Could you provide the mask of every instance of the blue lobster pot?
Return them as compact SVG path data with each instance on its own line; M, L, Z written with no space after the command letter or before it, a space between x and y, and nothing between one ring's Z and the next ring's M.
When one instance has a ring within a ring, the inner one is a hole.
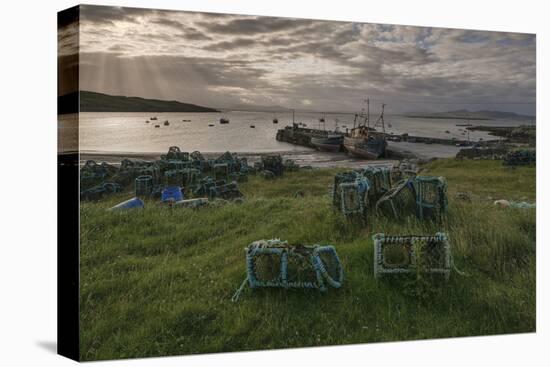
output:
M162 202L169 201L173 201L177 202L183 200L183 191L180 186L169 186L164 189L161 194L161 200Z
M143 208L144 206L144 202L140 199L136 197L131 199L130 199L118 204L115 206L109 209L110 210L115 211L132 209Z

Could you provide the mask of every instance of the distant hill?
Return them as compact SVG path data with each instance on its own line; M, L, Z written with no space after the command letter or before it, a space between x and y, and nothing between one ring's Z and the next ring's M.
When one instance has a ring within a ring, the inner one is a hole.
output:
M425 113L418 112L405 114L406 117L413 118L422 118L445 119L485 120L504 119L510 119L527 120L534 119L534 116L522 115L513 112L493 111L485 110L475 111L471 111L464 109L458 110L445 112Z
M215 109L176 101L169 101L154 99L149 99L138 97L114 96L101 93L86 91L80 91L80 111L83 112L219 112ZM78 97L78 91L70 94L58 97L58 113L62 114L69 113L75 113L76 101Z

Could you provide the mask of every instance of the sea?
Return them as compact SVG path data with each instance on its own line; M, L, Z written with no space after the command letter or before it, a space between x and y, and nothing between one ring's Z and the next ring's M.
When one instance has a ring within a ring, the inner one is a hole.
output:
M184 151L200 151L206 153L223 152L227 151L246 153L289 152L303 152L306 148L275 140L277 130L292 124L293 118L292 113L246 112L206 113L135 113L87 112L80 114L79 122L74 121L74 115L61 115L59 124L66 127L79 123L79 146L81 152L102 153L163 153L171 146L178 146ZM387 114L385 118L386 131L397 134L407 133L411 135L448 138L467 139L468 135L464 126L457 125L469 123L465 120L409 118L405 116ZM294 121L303 123L308 127L343 131L354 126L354 114L326 114L324 123L320 122L321 115L313 113L295 113ZM517 126L533 122L509 119L495 120L471 121L472 125L505 126ZM496 139L484 132L471 131L468 138L473 141ZM410 149L438 149L425 144L410 144L406 145ZM229 124L219 124L222 116L230 120ZM449 154L456 154L455 149L445 147ZM377 116L371 116L371 121L375 121ZM279 119L277 124L273 123L274 118ZM164 121L168 121L169 125L165 126ZM150 120L154 116L158 120Z

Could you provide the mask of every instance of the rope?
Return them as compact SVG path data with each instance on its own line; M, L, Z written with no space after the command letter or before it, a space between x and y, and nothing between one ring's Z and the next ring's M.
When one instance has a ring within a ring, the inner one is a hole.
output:
M463 276L470 276L464 272L459 270L456 266L454 261L454 257L451 251L450 256L451 266L452 268L458 275Z
M231 299L232 302L237 302L240 296L240 295L244 289L248 280L248 275L243 281L240 286L236 291L232 298Z

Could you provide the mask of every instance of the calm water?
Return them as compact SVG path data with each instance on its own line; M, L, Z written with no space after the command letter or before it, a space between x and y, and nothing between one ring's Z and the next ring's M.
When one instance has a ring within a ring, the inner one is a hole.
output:
M176 145L185 151L220 152L227 151L244 152L302 151L306 148L275 141L276 130L292 123L292 113L279 113L275 116L280 120L278 124L271 123L276 114L257 112L231 112L224 115L231 120L229 124L224 125L218 124L222 113L81 113L80 118L80 151L116 152L165 152L169 146ZM399 116L386 115L386 132L436 137L455 137L459 139L466 139L463 128L455 125L468 122L464 120L414 119ZM334 129L337 118L340 129L345 130L344 126L353 127L353 115L331 115L325 116L327 129ZM295 119L306 124L310 127L319 127L319 114L296 113ZM509 120L493 120L489 121L471 121L475 125L516 126L526 122ZM494 138L484 132L470 132L470 139L475 141ZM159 120L145 123L151 116L157 116ZM169 126L162 125L165 120L170 122ZM160 128L155 128L154 124L160 124ZM185 123L181 120L192 120Z

